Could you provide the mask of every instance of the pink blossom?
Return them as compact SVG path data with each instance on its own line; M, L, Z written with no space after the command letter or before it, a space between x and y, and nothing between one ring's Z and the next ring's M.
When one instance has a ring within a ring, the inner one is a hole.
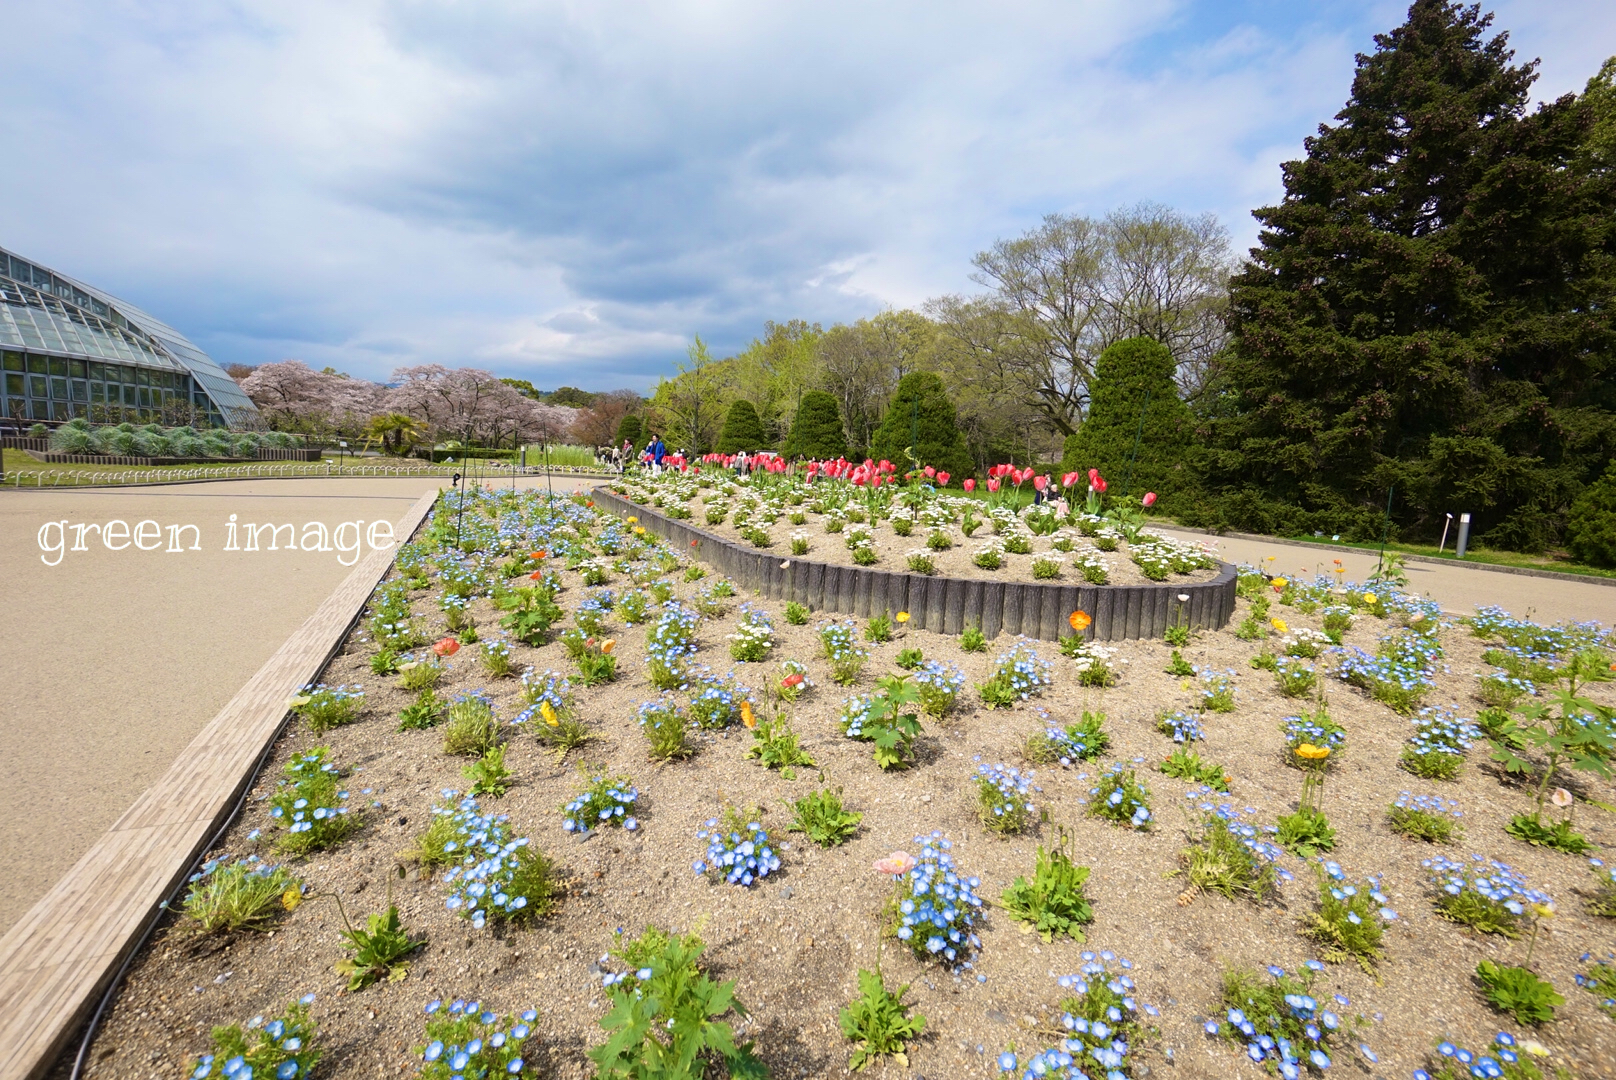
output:
M908 873L916 866L916 860L906 852L900 851L895 851L887 857L874 862L873 867L877 872L897 877Z

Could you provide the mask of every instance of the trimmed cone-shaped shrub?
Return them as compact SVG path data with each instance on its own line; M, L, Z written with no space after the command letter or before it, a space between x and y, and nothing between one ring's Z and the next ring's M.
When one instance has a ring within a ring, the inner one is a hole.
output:
M1612 463L1602 477L1588 488L1573 502L1568 517L1566 531L1569 549L1578 561L1597 567L1616 568L1616 463Z
M815 390L805 393L797 409L783 452L785 457L793 459L833 459L845 455L848 449L837 402L834 396L828 392Z
M877 460L887 459L897 466L900 474L912 468L909 453L912 443L918 464L922 467L929 465L951 474L951 484L957 485L974 473L974 464L958 425L956 411L941 378L934 373L921 371L905 375L899 382L886 414L871 441L869 456Z
M637 450L642 446L643 431L642 420L638 415L630 414L622 418L616 433L615 444L620 447L625 440L630 441Z
M749 453L765 448L766 440L761 421L752 402L740 398L731 405L726 415L719 441L718 452L725 454L734 454L743 450Z
M1174 379L1175 363L1169 349L1149 338L1136 337L1114 343L1102 353L1096 364L1089 414L1080 429L1066 439L1061 470L1085 472L1096 467L1109 484L1112 497L1136 500L1152 490L1164 499L1187 486L1188 478L1183 455L1194 431L1189 410L1178 395Z

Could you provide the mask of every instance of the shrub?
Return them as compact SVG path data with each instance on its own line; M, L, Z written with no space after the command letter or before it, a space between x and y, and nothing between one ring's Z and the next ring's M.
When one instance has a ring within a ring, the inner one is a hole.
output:
M785 607L785 618L789 625L806 625L810 614L809 610L806 606L794 601L788 601Z
M287 869L262 863L255 855L233 862L223 857L209 860L191 877L182 909L184 916L205 933L263 928L281 912L295 908L302 898L301 883Z
M1102 353L1095 365L1090 412L1077 433L1066 438L1061 464L1062 472L1085 472L1092 467L1118 485L1118 497L1151 490L1169 498L1187 484L1182 466L1194 422L1174 383L1175 361L1166 347L1144 336L1117 341Z
M696 747L689 741L687 721L682 708L672 696L666 692L658 699L641 703L638 710L638 721L648 744L648 753L653 760L670 761L689 757L695 755Z
M305 686L301 693L291 700L291 707L305 722L310 731L317 734L356 721L365 698L362 688L356 685L329 687L323 684Z
M504 764L506 746L502 744L488 749L476 762L462 768L462 775L472 782L471 795L478 796L502 797L509 789L511 774Z
M963 671L955 665L931 660L919 666L912 676L919 693L919 701L922 711L929 716L940 718L953 708L966 682L966 677Z
M972 625L964 628L959 640L959 644L962 651L970 653L987 651L987 640L979 625Z
M776 719L757 721L753 731L754 744L746 751L746 758L757 758L764 767L770 769L778 768L785 779L795 779L795 766L815 766L815 760L798 746L798 737L785 716Z
M869 456L877 460L886 459L903 467L912 460L918 465L929 465L962 479L975 474L974 463L959 426L956 411L941 377L931 372L914 370L900 379L880 425L871 437Z
M726 414L717 447L719 453L729 455L744 451L749 453L765 448L767 441L761 420L752 402L742 398L732 403Z
M1616 461L1609 465L1601 478L1583 490L1570 507L1566 522L1567 545L1578 560L1588 565L1616 569Z
M848 449L836 398L830 393L819 390L811 390L803 393L782 451L785 458L830 460L845 456Z

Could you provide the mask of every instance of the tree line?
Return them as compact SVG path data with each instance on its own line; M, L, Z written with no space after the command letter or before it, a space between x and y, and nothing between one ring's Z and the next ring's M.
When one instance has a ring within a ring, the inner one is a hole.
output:
M1470 512L1480 541L1518 551L1568 545L1583 559L1616 561L1616 325L1616 58L1606 62L1581 92L1530 105L1538 62L1519 63L1489 13L1445 0L1415 0L1404 22L1359 57L1346 106L1282 166L1283 200L1253 212L1262 227L1257 246L1238 262L1218 221L1147 203L1097 217L1053 214L1020 237L999 241L973 259L979 291L828 328L798 320L766 324L764 334L734 356L716 360L698 337L676 376L660 381L645 410L645 424L691 452L719 449L732 411L755 413L759 446L786 447L799 412L813 399L820 428L825 398L833 402L849 453L875 448L907 377L926 372L945 388L972 472L996 461L1124 468L1150 477L1164 507L1185 523L1272 533L1434 539L1449 513Z

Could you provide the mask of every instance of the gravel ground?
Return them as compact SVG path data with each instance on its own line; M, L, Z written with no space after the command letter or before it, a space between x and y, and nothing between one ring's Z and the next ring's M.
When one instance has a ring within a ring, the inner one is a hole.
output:
M1021 1052L1050 1044L1061 992L1052 977L1078 970L1083 948L1109 949L1133 961L1140 999L1160 1006L1160 1039L1135 1051L1135 1076L1255 1077L1263 1074L1234 1047L1201 1034L1225 965L1297 967L1318 951L1299 931L1316 893L1303 860L1285 857L1296 878L1267 906L1207 897L1179 906L1180 881L1166 879L1182 846L1186 784L1149 769L1173 747L1153 726L1158 709L1194 707L1194 686L1163 672L1170 651L1160 642L1120 642L1121 682L1109 691L1084 690L1050 642L1036 648L1056 665L1051 689L1009 710L984 710L969 686L954 714L925 728L914 768L885 775L837 726L838 707L852 691L867 692L905 646L962 666L974 685L1012 641L1000 637L985 654L963 654L956 639L918 631L877 647L856 688L835 686L811 626L788 627L775 602L752 598L775 616L779 644L770 663L732 665L741 683L762 688L786 657L807 662L814 687L795 708L795 727L818 764L790 782L742 757L751 737L744 729L700 735L697 756L665 767L648 761L634 707L655 694L643 675L643 629L616 624L619 680L577 692L578 712L600 736L580 756L632 776L641 791L639 832L605 830L579 841L561 830L561 808L580 785L576 754L564 762L515 729L506 761L518 780L505 799L483 801L565 866L569 891L558 912L529 929L473 929L444 909L445 886L399 860L444 789L467 786L437 731L395 732L407 694L367 669L372 650L359 631L326 672L326 683L362 683L368 694L362 719L317 738L298 728L282 737L254 797L265 795L290 756L325 743L371 801L362 830L334 850L291 865L317 893L342 893L352 915L385 909L389 889L408 928L426 937L407 979L350 994L331 966L343 956L336 905L313 898L267 932L205 938L168 916L133 965L91 1052L90 1078L176 1076L207 1047L209 1026L274 1012L311 990L325 1054L317 1075L335 1078L412 1074L418 1066L422 1005L431 998L476 997L498 1011L542 1010L528 1058L544 1077L592 1076L584 1051L603 1040L599 962L618 928L700 928L713 976L732 980L751 1015L739 1024L777 1077L845 1076L848 1051L835 1015L855 993L858 967L880 963L929 1021L905 1068L884 1060L871 1075L939 1078L996 1076L995 1056L1013 1042ZM1379 1065L1340 1053L1336 1068L1350 1075L1406 1078L1440 1037L1478 1048L1502 1028L1539 1039L1582 1077L1616 1076L1616 1026L1572 980L1582 953L1610 949L1613 923L1582 914L1586 861L1519 843L1502 828L1530 799L1491 771L1478 747L1457 783L1423 782L1395 766L1411 723L1339 682L1330 685L1329 706L1351 741L1325 787L1324 806L1340 837L1333 855L1353 878L1379 872L1398 912L1378 981L1351 964L1329 966L1314 992L1348 994ZM1025 936L1001 909L988 912L974 971L959 977L879 942L876 917L891 888L871 862L936 828L952 838L955 861L993 900L1016 876L1031 874L1036 845L1055 841L1057 823L1071 832L1096 913L1085 944ZM1527 1033L1490 1011L1472 977L1479 959L1522 961L1525 947L1436 919L1419 861L1441 851L1460 858L1471 851L1508 862L1560 904L1537 944L1533 967L1567 997L1557 1022ZM1207 715L1201 755L1227 767L1235 805L1255 807L1263 824L1296 807L1301 774L1283 764L1279 721L1300 705L1277 694L1274 677L1249 665L1259 646L1222 631L1199 634L1182 652L1192 663L1236 672L1238 710ZM1050 819L1030 835L1000 839L981 828L970 778L978 761L1021 764L1021 748L1049 717L1070 722L1084 708L1104 708L1113 742L1110 755L1074 768L1036 767L1037 800ZM704 848L695 831L726 803L761 806L785 867L752 889L710 883L690 870ZM1153 832L1128 832L1083 814L1091 778L1112 761L1139 759L1158 822ZM1385 807L1402 790L1458 798L1469 826L1463 844L1441 850L1396 836L1385 824ZM850 843L825 851L788 832L784 800L808 793L821 774L865 820ZM1442 632L1447 668L1428 700L1472 714L1482 645L1457 626ZM482 688L506 720L520 709L519 681L486 678L469 647L451 659L443 693ZM267 811L253 800L226 841L230 853L270 852ZM735 609L700 626L700 661L725 672ZM536 648L514 645L517 667L574 671L558 642ZM1616 839L1611 817L1581 806L1577 824L1604 850ZM1386 623L1365 616L1346 639L1372 651ZM588 593L570 572L559 601L568 612ZM438 621L436 593L416 592L414 611ZM495 628L499 615L482 599L471 608L480 627ZM1296 629L1319 621L1275 605ZM1616 803L1608 783L1578 789Z

